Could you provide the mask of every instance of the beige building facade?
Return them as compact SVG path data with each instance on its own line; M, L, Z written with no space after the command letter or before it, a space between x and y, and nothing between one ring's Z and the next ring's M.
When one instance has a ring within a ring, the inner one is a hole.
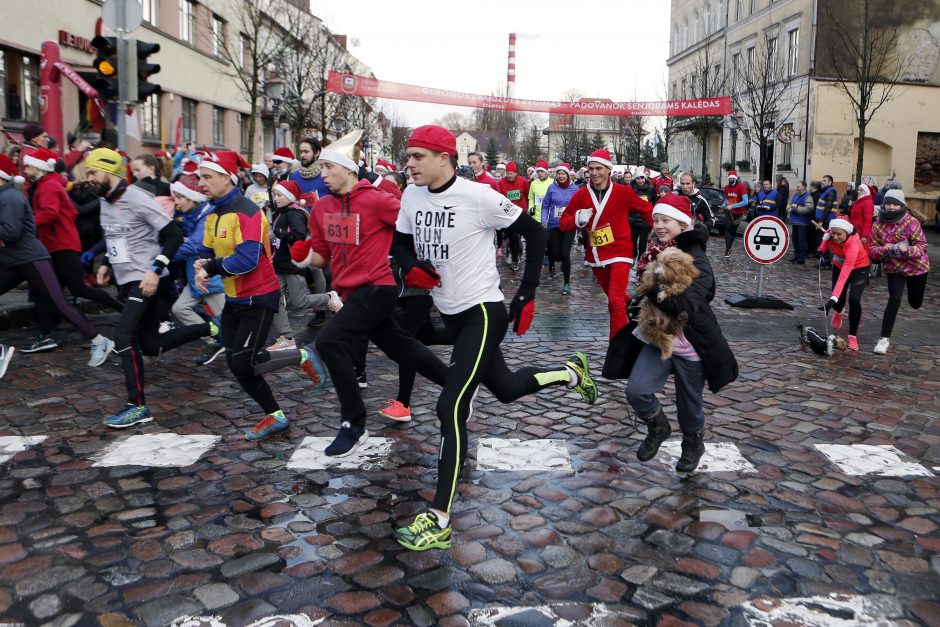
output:
M738 93L737 101L747 101L740 76L759 65L761 52L774 50L774 70L789 81L789 88L781 95L769 140L767 164L773 178L784 176L791 180L817 180L830 173L840 185L854 178L859 136L849 101L822 62L823 44L829 25L823 6L827 0L672 0L668 89L671 97L694 97L691 86L706 57L711 68L718 66L725 77L726 94ZM903 82L895 88L894 96L876 115L867 128L863 176L872 176L880 186L891 175L901 182L908 197L932 202L940 192L940 107L935 106L940 93L940 2L929 0L920 17L905 23L899 50L914 51L902 54L907 68ZM713 180L726 182L725 166L734 165L748 182L759 175L758 134L736 105L736 114L720 119L707 139L706 170ZM670 158L684 169L701 175L701 140L681 131L670 139Z

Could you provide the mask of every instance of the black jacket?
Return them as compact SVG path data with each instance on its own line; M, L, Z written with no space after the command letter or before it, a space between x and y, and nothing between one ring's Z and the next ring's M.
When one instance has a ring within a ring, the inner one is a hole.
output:
M50 258L49 253L38 239L32 210L22 192L11 183L0 185L0 240L3 244L0 248L0 266L5 268Z
M100 224L100 198L92 185L85 183L76 183L68 194L78 212L78 216L75 221L76 227L78 231L83 251L87 251L95 244L101 240L103 235Z
M683 332L701 359L708 388L715 393L738 378L738 365L730 348L722 333L710 304L715 295L716 285L713 272L705 251L708 234L703 224L697 224L693 230L681 233L676 239L678 248L691 255L700 274L682 294L664 300L655 305L670 317L684 314L689 318ZM637 323L632 322L617 333L610 343L604 367L603 376L610 379L623 379L628 378L644 343L633 335Z
M273 265L277 274L300 274L305 271L292 263L290 248L295 242L305 240L308 234L309 213L296 205L292 204L274 211L272 218L272 226L271 231L276 244L273 254Z

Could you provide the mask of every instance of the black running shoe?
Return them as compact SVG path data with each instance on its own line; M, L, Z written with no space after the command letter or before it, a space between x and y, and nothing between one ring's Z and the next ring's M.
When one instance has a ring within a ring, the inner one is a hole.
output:
M335 439L324 451L327 456L336 457L343 457L352 454L362 446L368 440L368 431L361 427L354 427L348 422L343 422L341 427Z

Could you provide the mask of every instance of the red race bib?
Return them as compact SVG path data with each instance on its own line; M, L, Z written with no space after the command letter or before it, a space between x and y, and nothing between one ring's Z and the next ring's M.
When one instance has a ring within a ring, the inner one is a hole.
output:
M340 214L324 214L324 220L323 227L326 241L333 243L359 245L359 214L344 215Z

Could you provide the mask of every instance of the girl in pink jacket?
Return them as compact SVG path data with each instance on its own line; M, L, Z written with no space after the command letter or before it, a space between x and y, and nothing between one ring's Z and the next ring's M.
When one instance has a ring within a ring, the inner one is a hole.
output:
M861 317L861 297L868 280L871 262L865 247L851 222L843 218L837 218L830 221L829 228L823 236L823 241L819 248L820 253L832 252L833 257L832 296L825 306L827 316L833 309L832 325L833 329L840 329L843 321L842 313L848 299L849 309L849 332L847 343L849 350L858 350L857 332Z

